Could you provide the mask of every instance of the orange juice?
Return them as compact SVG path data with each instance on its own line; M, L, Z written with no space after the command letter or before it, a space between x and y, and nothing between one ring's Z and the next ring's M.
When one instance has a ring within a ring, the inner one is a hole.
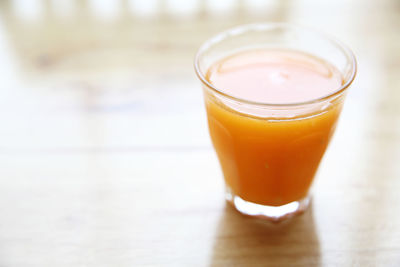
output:
M260 110L256 115L249 112L241 105L231 105L229 101L220 101L210 92L205 90L205 98L210 134L220 162L226 183L232 194L252 203L271 206L280 206L306 197L322 157L333 133L342 105L343 98L339 98L326 104L323 109L305 110L300 115L288 109L277 116L269 110ZM206 77L207 81L221 92L231 97L250 102L267 103L274 105L299 103L321 98L335 92L343 83L342 74L332 65L314 56L293 50L258 49L239 52L216 62L209 68Z

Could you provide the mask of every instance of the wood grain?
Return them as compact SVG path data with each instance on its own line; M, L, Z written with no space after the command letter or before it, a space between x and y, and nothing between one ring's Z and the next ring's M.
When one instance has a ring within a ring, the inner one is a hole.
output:
M0 199L0 267L64 266L400 266L400 89L400 33L400 4L397 0L315 1L306 0L294 1L171 1L5 1L0 1ZM314 196L311 208L301 216L280 224L274 224L241 216L223 201L223 184L217 160L209 140L200 85L195 76L192 65L194 55L200 44L215 33L236 25L261 21L282 21L312 26L334 35L353 49L359 61L358 76L348 95L337 131L322 163L314 187Z

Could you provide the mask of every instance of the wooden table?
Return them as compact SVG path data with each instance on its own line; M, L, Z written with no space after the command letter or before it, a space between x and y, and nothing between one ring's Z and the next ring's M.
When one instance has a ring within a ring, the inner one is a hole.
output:
M127 266L400 266L400 4L398 0L274 1L164 1L4 1L0 2L0 235L0 267ZM358 57L359 67L358 76L348 95L338 129L320 168L314 188L312 207L302 216L280 224L273 224L241 216L224 203L221 173L208 136L201 90L192 67L193 57L199 45L213 34L236 25L262 21L283 21L312 26L335 35L349 45Z

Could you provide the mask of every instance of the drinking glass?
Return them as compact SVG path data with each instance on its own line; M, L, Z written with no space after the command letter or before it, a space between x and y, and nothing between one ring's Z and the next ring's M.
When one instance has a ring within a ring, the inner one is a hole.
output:
M294 25L279 23L267 23L240 26L221 33L207 41L200 48L195 58L195 71L202 84L208 119L209 132L220 163L226 186L226 199L242 214L261 217L276 221L293 216L305 210L310 202L310 189L319 165L333 133L342 108L346 92L356 76L356 61L352 52L336 39L314 30ZM217 61L242 51L268 48L294 50L312 55L329 63L339 70L343 79L342 84L325 96L300 102L274 103L250 101L236 97L213 85L207 78L207 70Z

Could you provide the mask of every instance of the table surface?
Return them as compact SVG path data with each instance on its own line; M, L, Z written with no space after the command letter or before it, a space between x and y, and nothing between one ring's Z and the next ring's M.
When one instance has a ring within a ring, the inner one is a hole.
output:
M44 1L4 1L0 1L0 122L0 267L58 266L379 266L400 266L400 13L400 2L396 0L276 1L246 0L229 1L165 0L137 1ZM200 44L215 33L233 26L262 21L282 21L311 26L332 34L352 48L357 56L359 65L358 75L350 91L335 135L322 163L315 183L312 206L303 215L277 225L242 216L224 203L221 172L209 139L201 90L192 67L193 57Z

